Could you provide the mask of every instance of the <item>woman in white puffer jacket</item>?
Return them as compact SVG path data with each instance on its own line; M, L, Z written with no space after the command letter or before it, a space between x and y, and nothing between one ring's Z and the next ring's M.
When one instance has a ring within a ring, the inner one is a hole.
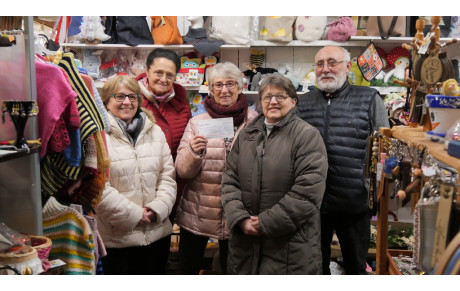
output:
M153 116L150 112L141 110L140 88L135 80L125 75L119 75L106 82L102 90L102 99L109 113L110 130L107 134L107 145L109 157L111 162L110 171L110 181L106 183L101 201L96 210L98 228L107 251L107 256L102 258L103 269L105 274L164 274L168 256L164 251L164 246L170 244L169 235L172 231L172 227L168 217L175 202L177 189L175 179L175 173L173 161L166 139L162 131L154 122Z

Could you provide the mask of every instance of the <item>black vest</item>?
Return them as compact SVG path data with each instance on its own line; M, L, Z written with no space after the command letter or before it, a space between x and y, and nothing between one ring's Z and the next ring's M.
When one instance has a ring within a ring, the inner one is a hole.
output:
M368 211L368 192L366 188L364 175L367 146L367 141L371 133L372 127L370 113L372 103L378 92L372 88L360 86L353 86L347 82L335 92L331 99L326 98L326 93L316 89L305 94L299 99L298 108L298 116L317 128L320 132L326 146L328 157L328 173L325 193L321 208L321 212L337 212L360 213Z

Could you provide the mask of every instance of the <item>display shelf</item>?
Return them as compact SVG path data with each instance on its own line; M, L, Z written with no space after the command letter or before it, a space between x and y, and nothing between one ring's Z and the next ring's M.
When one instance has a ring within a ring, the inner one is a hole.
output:
M73 43L62 43L62 47L66 48L83 49L152 49L157 48L180 49L194 49L194 46L192 44L172 45L143 45L131 46L124 44L95 44ZM234 49L245 48L249 48L249 45L235 45L227 44L222 46L219 48Z
M230 49L234 48L234 49L254 47L316 47L332 45L343 46L366 46L371 40L375 43L395 44L408 43L412 41L413 37L391 37L385 40L384 40L377 36L353 36L347 41L340 42L328 40L317 40L309 42L298 40L293 40L289 42L278 42L262 40L255 40L246 45L224 44L219 48ZM125 44L95 44L73 43L64 43L61 45L65 48L105 49L137 49L141 48L150 49L162 47L166 47L172 49L192 49L194 48L192 44L173 45L163 45L147 44L134 46L130 46ZM439 40L443 42L451 40L453 38L442 38Z
M436 159L456 169L458 174L460 171L460 159L449 155L444 148L444 143L434 142L426 137L422 127L418 127L414 128L405 126L396 126L392 128L391 133L392 137L396 138L407 143L410 142L417 144L422 145L426 147L430 150L431 155Z
M380 87L371 86L371 88L373 88L377 90L382 95L387 95L393 93L397 93L406 92L407 90L407 88L406 87L398 86Z
M29 147L29 151L22 150L14 153L2 155L0 155L0 162L3 162L18 158L33 154L38 153L39 149L41 146L42 145L34 144ZM1 153L1 149L0 151Z

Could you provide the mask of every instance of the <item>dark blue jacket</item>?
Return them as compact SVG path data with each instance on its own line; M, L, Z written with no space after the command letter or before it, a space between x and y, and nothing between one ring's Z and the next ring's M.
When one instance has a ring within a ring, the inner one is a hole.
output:
M368 139L373 130L372 106L376 99L381 97L375 89L361 86L353 86L346 82L343 86L335 92L331 98L326 98L325 92L316 89L305 94L299 99L297 115L318 129L326 146L328 157L328 173L325 193L321 208L322 213L361 213L368 210L368 197L367 184L364 173Z

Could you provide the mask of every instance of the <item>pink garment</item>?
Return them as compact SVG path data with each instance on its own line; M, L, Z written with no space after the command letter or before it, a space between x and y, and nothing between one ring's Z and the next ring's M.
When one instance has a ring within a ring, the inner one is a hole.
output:
M42 145L40 152L40 156L43 157L47 151L47 145L59 119L68 106L74 106L70 103L75 102L77 95L73 90L63 71L58 67L54 65L42 63L41 61L35 60L36 71L37 101L39 109L38 117L38 127Z

